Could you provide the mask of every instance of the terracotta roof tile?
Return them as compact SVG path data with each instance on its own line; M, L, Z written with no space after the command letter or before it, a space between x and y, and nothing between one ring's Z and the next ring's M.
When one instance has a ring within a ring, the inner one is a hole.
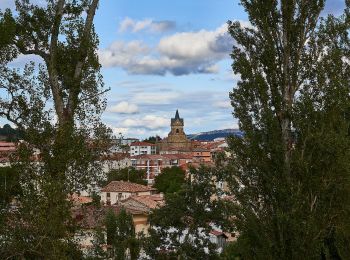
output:
M113 181L111 182L100 191L105 192L134 192L151 191L155 191L156 189L154 188L139 184L130 182L118 181Z
M155 144L146 142L134 142L129 145L131 146L155 146Z
M163 205L164 204L164 200L160 196L156 196L152 195L148 196L147 195L145 196L133 196L126 199L127 200L134 200L142 204L151 209L154 209L158 207Z
M104 225L105 216L109 210L110 210L114 211L116 215L117 214L121 211L122 207L118 206L104 206L98 207L91 205L87 206L84 206L77 208L72 209L72 216L75 220L78 226L88 229L92 229L100 226L100 227ZM133 215L136 214L142 214L142 211L140 211L133 209L129 208L125 208L125 210L129 213Z

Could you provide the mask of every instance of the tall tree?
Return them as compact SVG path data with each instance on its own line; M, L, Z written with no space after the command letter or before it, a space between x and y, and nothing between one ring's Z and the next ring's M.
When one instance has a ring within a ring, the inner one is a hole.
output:
M230 94L231 102L234 109L233 115L239 119L239 127L244 133L243 138L231 137L229 144L232 154L230 166L233 177L228 180L236 203L236 209L232 213L235 227L240 235L236 248L243 259L317 259L321 258L345 259L350 257L349 237L350 161L349 119L348 114L350 102L349 97L350 68L349 63L349 1L344 15L338 18L332 16L319 18L325 4L325 0L268 0L241 0L242 5L248 14L251 26L243 28L238 22L229 22L229 31L235 41L232 54L234 72L242 77Z
M93 20L99 0L74 0L43 1L39 4L25 0L16 0L16 13L8 10L0 14L0 88L8 94L0 99L0 115L15 124L23 134L24 142L20 144L14 162L14 169L19 173L22 196L18 197L19 205L18 210L6 212L8 223L1 228L1 244L6 246L0 248L0 255L9 258L45 258L60 259L71 258L74 243L71 239L75 229L71 224L70 204L66 197L70 193L88 188L89 184L96 183L100 170L100 166L97 160L106 147L105 140L110 133L100 122L100 115L106 105L102 94L106 91L103 85L97 53L98 38L94 31ZM9 63L21 55L30 55L38 57L39 63L30 62L23 68L14 69Z
M161 173L161 174L155 177L155 181L153 186L160 192L167 193L171 193L178 192L186 181L186 177L185 172L182 168L175 166L174 166L170 168L164 168Z
M105 181L101 182L102 186L106 185L107 184L112 181L129 181L131 182L140 184L145 185L148 183L145 179L146 173L144 170L139 170L132 167L129 168L117 169L111 170L111 171L107 173L107 181Z
M105 224L107 237L107 245L111 246L111 256L115 259L129 259L134 260L138 259L139 254L140 250L140 245L138 240L136 237L134 225L132 215L126 212L126 211L123 207L120 212L116 215L113 211L109 211L106 216Z

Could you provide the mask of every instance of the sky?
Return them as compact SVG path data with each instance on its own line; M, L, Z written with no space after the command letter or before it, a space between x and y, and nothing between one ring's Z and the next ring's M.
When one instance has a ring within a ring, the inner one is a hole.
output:
M211 130L237 127L237 121L233 119L228 95L234 86L235 82L230 66L231 62L229 56L232 45L231 37L227 33L226 21L231 20L247 20L246 15L237 1L222 0L218 1L210 0L175 1L153 0L142 1L138 0L123 0L119 1L102 1L95 18L95 26L100 38L100 61L103 67L102 72L107 86L111 88L108 98L108 106L103 118L115 131L130 137L144 137L157 134L163 137L169 132L170 118L174 116L176 108L185 121L185 133L195 133Z
M230 55L233 42L227 31L226 21L237 20L248 24L248 18L238 0L178 0L174 1L156 0L101 0L95 19L95 28L100 40L98 52L106 87L111 89L107 94L107 108L102 117L103 122L112 128L115 134L121 133L126 137L143 138L154 135L166 136L170 129L170 119L178 109L185 122L185 131L187 134L227 128L237 128L237 120L233 118L228 93L236 86L239 76L232 73ZM344 0L328 0L324 13L340 14L343 8ZM13 0L0 0L0 9L13 6Z

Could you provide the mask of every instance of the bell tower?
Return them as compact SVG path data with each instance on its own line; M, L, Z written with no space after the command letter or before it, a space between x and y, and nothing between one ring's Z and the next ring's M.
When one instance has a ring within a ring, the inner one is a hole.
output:
M173 135L183 135L185 134L183 129L184 125L184 120L181 118L180 118L178 110L176 110L176 112L175 117L171 119L171 130L170 134Z
M174 151L181 152L187 152L191 151L191 141L187 139L187 137L184 131L184 119L180 118L178 110L176 110L175 117L171 119L171 129L167 137L163 139L160 145L160 151L164 153L174 153Z

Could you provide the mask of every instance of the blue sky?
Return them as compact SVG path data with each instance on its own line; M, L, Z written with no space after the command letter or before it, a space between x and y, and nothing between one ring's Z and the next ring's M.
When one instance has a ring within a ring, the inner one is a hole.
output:
M245 23L248 19L238 0L178 0L174 1L156 0L101 0L100 5L95 17L95 27L100 39L99 53L105 85L112 90L107 94L108 106L103 116L103 121L113 129L116 134L121 133L125 136L142 138L157 134L163 137L169 132L170 118L174 116L177 108L185 121L185 133L194 133L211 130L237 127L237 121L232 117L228 94L235 87L238 77L231 73L231 61L229 57L233 42L226 32L226 21L231 20L239 20ZM339 14L344 7L344 0L328 0L325 13ZM0 9L13 6L13 0L0 0Z
M236 121L232 118L228 95L235 83L230 67L229 53L232 46L232 41L226 33L226 20L238 19L244 21L248 19L237 1L225 0L215 1L211 0L173 1L150 0L146 1L132 0L121 1L102 1L95 18L95 26L100 38L100 54L104 77L106 85L111 88L108 98L108 107L103 117L105 122L109 124L116 132L120 132L127 136L143 137L156 134L165 136L169 130L170 119L177 108L185 121L185 129L187 133L193 133L210 130L236 127Z

